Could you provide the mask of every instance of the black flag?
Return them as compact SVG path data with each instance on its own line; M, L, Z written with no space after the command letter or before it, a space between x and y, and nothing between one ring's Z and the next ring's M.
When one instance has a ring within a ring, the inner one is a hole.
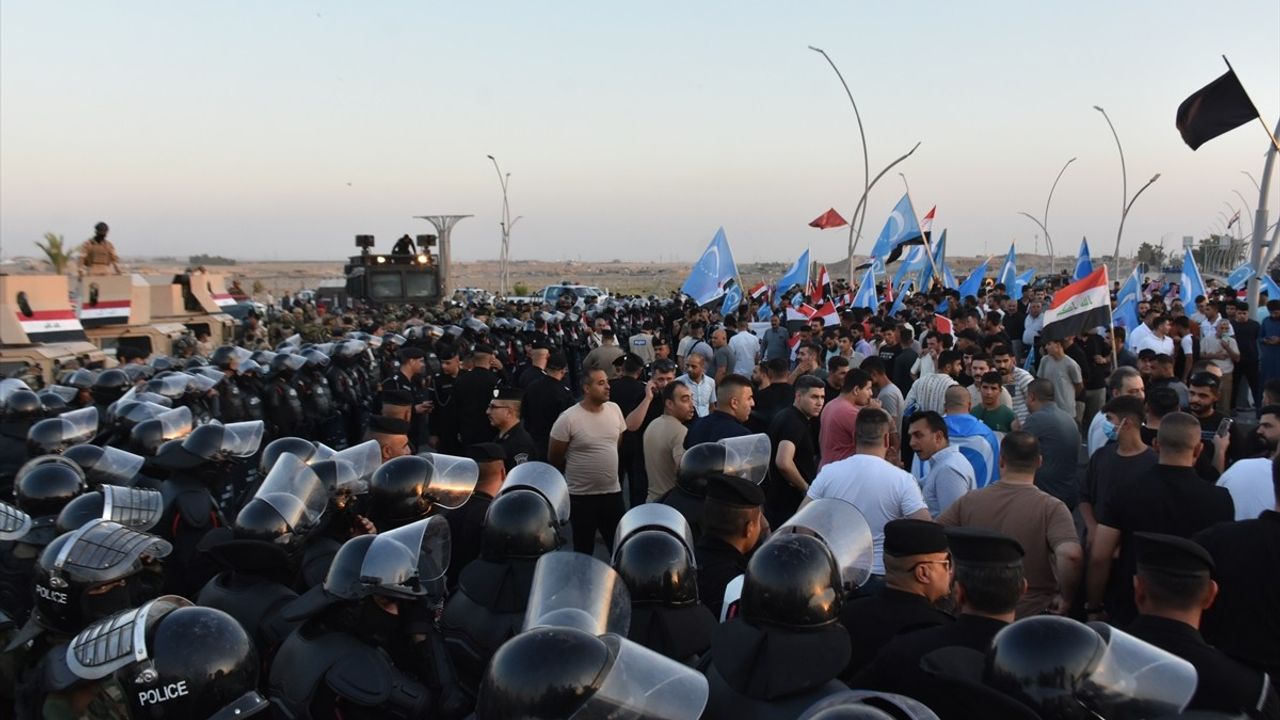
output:
M1233 70L1229 69L1226 73L1194 93L1181 103L1177 111L1176 126L1187 145L1193 150L1212 139L1259 117L1259 113L1248 96Z

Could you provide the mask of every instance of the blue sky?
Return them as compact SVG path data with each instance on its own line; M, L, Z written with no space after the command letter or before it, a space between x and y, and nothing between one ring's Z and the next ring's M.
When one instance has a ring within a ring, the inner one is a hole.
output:
M805 224L832 205L848 217L862 189L862 156L852 112L830 67L806 46L823 46L841 67L863 112L873 173L920 140L921 148L902 165L920 215L935 203L953 254L1003 253L1011 240L1031 251L1038 229L1016 211L1039 213L1061 164L1078 156L1058 186L1049 222L1060 254L1072 253L1086 234L1098 255L1114 244L1121 201L1119 162L1113 139L1095 104L1106 107L1125 145L1131 193L1157 171L1163 176L1137 203L1126 224L1124 248L1204 233L1243 194L1253 208L1258 194L1241 170L1260 176L1267 139L1256 122L1190 152L1172 126L1182 98L1220 74L1227 54L1266 119L1280 118L1280 4L1273 2L874 3L858 2L764 3L433 2L111 3L7 1L0 7L0 244L5 256L35 252L31 242L48 229L79 240L98 219L109 221L122 254L221 252L251 259L323 259L351 253L354 234L372 232L385 247L400 234L429 231L416 214L473 213L454 230L455 255L463 260L498 256L500 195L489 153L512 175L513 258L693 260L722 225L739 261L793 259L806 244L824 261L844 255L844 231L818 232ZM893 172L872 193L866 231L873 236L904 189Z

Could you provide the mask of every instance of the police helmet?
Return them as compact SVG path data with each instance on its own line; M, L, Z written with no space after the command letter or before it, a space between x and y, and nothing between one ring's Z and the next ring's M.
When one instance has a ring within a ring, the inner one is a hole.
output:
M128 377L122 370L113 368L104 371L95 379L90 390L95 402L102 405L107 405L118 400L129 387L131 383Z
M14 392L7 397L3 407L3 420L8 422L35 421L44 416L44 409L39 396L31 390L23 389Z
M66 385L81 390L88 390L92 388L96 379L96 372L82 368L74 371L68 375L64 382L58 384Z
M745 575L740 606L743 617L752 624L765 624L786 627L812 627L825 625L836 621L842 607L843 591L838 567L826 545L815 536L792 533L774 536L756 551L749 562Z
M103 447L87 444L79 444L68 448L61 456L74 462L83 470L86 480L91 487L108 484L131 486L137 473L143 466L145 459L132 453L112 447Z
M113 675L122 686L132 717L165 718L242 718L269 713L269 702L257 692L259 660L254 644L239 622L219 609L195 606L179 596L165 596L97 622L77 635L68 646L65 664L78 677L94 681Z
M29 461L21 468L15 477L14 492L16 505L34 518L51 518L57 516L70 501L88 490L83 471L73 463L58 456L46 456Z
M603 639L577 629L561 627L541 627L522 633L507 641L496 651L485 672L478 694L476 710L476 720L505 720L516 716L532 720L559 720L570 717L599 689L613 660L608 643Z
M677 483L682 489L698 497L706 496L707 478L711 475L724 473L727 453L727 448L719 443L709 442L696 444L688 449L683 455L677 470Z
M371 519L388 521L397 524L426 516L436 506L452 509L462 506L469 497L478 479L479 469L474 460L435 453L426 453L419 455L397 457L383 464L371 476L369 486L369 506Z
M104 519L119 523L127 528L141 532L148 532L158 523L164 511L162 495L159 491L145 488L104 485L95 491L83 493L72 500L59 512L55 525L59 534L72 532L97 519Z
M293 454L305 462L310 461L317 451L316 445L311 441L298 437L289 436L275 439L265 447L260 458L259 469L260 474L264 477L268 474L278 458L286 452Z
M481 531L480 556L486 560L501 561L516 558L535 558L559 548L560 540L556 513L544 497L533 490L517 488L501 495L491 502L486 512Z
M209 360L211 365L225 371L232 369L232 362L240 359L240 348L230 345L222 345L214 350L211 354Z
M661 530L643 530L629 537L619 548L614 559L614 567L622 577L630 591L633 604L657 604L667 606L681 606L697 604L698 596L696 567L690 551L680 539L668 532Z

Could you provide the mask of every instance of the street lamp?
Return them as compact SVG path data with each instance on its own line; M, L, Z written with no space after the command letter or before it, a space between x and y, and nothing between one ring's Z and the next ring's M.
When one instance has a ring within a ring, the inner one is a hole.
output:
M1155 174L1150 180L1137 191L1132 198L1128 198L1127 189L1127 171L1122 146L1114 125L1105 111L1102 107L1096 105L1092 107L1102 114L1112 132L1119 152L1122 172L1122 211L1113 256L1114 267L1113 269L1115 277L1119 278L1119 267L1120 247L1125 220L1129 211L1136 200L1144 191L1160 177L1159 173Z
M509 244L511 231L515 223L511 218L508 197L508 190L510 174L502 172L496 159L492 154L486 157L491 160L498 176L503 197L502 204L502 212L500 224L502 234L500 254L500 293L505 296L509 287Z
M837 75L844 89L855 114L855 118L858 126L864 160L864 189L863 198L864 202L871 187L871 180L869 170L869 158L864 129L861 120L859 111L850 89L841 72L824 50L813 46L808 46L810 50L821 54L828 62ZM860 238L862 221L858 219L858 212L856 208L854 215L849 218L848 263L848 279L851 284L854 279L853 251L856 245L856 238ZM862 213L865 218L865 208Z
M1248 201L1238 191L1233 189L1232 192L1239 198L1240 198L1245 209L1245 215L1248 216L1251 224L1251 229L1249 234L1252 235L1252 224L1253 220L1252 215L1252 211L1249 206Z
M1056 177L1052 185L1047 198L1042 221L1025 212L1018 213L1030 219L1038 225L1044 234L1046 242L1046 248L1050 256L1050 275L1055 274L1056 255L1047 226L1050 204L1057 185L1069 165L1078 159L1073 157L1066 162Z
M1245 170L1242 170L1241 173L1248 177L1255 186L1255 187L1261 193L1261 189L1258 182L1252 175L1252 174Z

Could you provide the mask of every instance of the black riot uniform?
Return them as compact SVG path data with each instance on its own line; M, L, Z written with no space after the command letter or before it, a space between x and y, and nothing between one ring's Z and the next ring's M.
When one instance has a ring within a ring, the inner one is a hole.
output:
M448 560L448 527L442 517L424 519L387 532L357 537L342 545L321 587L313 588L284 610L284 618L305 622L287 638L275 657L269 676L269 697L285 716L300 720L432 717L442 703L430 687L451 680L451 670L442 666L443 648L429 620L427 588L444 574ZM374 598L397 605L398 614L390 614Z
M250 638L232 617L216 609L192 606L189 600L176 596L163 596L133 609L122 611L83 630L68 646L61 663L67 672L62 673L83 682L118 687L123 701L112 703L124 717L170 720L201 718L243 718L268 716L271 706L257 690L260 659ZM132 641L141 637L141 644Z
M704 668L711 691L706 716L712 720L752 717L769 720L795 717L819 699L845 689L835 678L848 662L850 638L836 621L843 597L837 564L822 541L813 536L788 533L774 536L758 549L747 566L739 615L718 627Z
M415 360L424 360L425 354L420 348L410 347L399 351L399 360L391 373L384 373L381 385L381 392L398 391L407 395L411 407L410 414L410 430L409 437L415 448L425 449L428 441L428 413L415 411L416 406L431 399L425 376L420 374L408 378L401 369L401 364Z
M295 383L295 375L305 364L305 359L300 356L280 352L272 361L272 377L266 392L265 404L266 414L269 421L269 431L272 437L297 436L304 426L304 414L302 402Z
M462 450L459 439L459 405L455 400L455 391L458 375L441 371L432 376L430 389L433 406L430 422L430 432L437 451L453 454L457 454ZM441 344L436 348L436 356L443 366L456 368L458 361L457 350L453 345Z
M38 396L18 380L5 379L0 381L0 420L0 497L10 497L13 480L26 458L26 440L31 426L43 417L43 408Z
M850 678L868 664L882 647L895 637L912 631L946 624L953 621L952 616L934 607L926 596L886 586L872 595L858 598L849 603L841 613L840 620L851 636L853 650L850 663L842 677ZM948 552L948 542L941 526L933 522L910 519L901 519L888 522L884 529L884 553L889 556L901 557Z
M727 473L760 485L767 470L769 458L769 441L766 435L758 434L693 445L685 452L677 469L676 485L659 498L658 502L673 507L681 513L689 524L695 541L700 537L703 506L707 493L708 477Z
M483 530L488 510L495 497L477 487L462 506L444 513L451 530L452 545L448 585L452 590L457 584L459 575L468 564L480 556ZM497 468L504 458L502 447L495 443L480 443L468 449L468 456L477 463L480 472L491 478L496 477Z
M686 521L674 508L659 504L643 504L632 509L623 516L615 533L613 566L626 583L632 600L632 618L628 634L629 639L674 660L692 665L709 649L718 619L699 601L696 563L691 532Z
M227 524L219 498L237 497L254 481L250 476L253 466L245 460L257 454L264 432L263 422L256 421L228 425L208 425L197 428L181 441L171 441L162 448L151 462L159 470L170 474L160 485L164 506L164 513L158 527L159 534L174 544L174 561L165 576L165 591L193 597L218 570L212 559L198 552L200 538L213 529Z
M19 624L26 622L33 606L32 584L37 560L47 546L57 535L56 519L65 506L88 489L81 470L71 462L56 455L27 462L18 472L15 486L16 506L0 505L6 530L0 534L0 609L12 621Z
M210 554L228 569L213 577L201 590L197 598L199 605L218 608L235 618L255 642L264 662L269 663L277 648L299 623L286 621L281 615L281 609L296 598L300 556L307 537L321 526L329 501L329 493L319 475L299 456L286 452L278 457L254 495L239 512L230 527L213 529L201 539L200 549Z
M552 468L538 464L530 468L544 467L548 470L531 476L526 470L507 479L498 496L488 507L481 530L479 556L467 564L460 574L456 591L446 604L441 624L446 646L457 670L459 683L468 696L475 697L485 668L498 648L522 629L537 559L562 547L559 527L568 521L568 489L563 477Z
M1255 717L1280 717L1280 703L1274 687L1265 675L1229 657L1205 641L1198 628L1173 617L1161 616L1154 602L1145 606L1139 601L1139 616L1124 629L1127 633L1186 660L1195 667L1197 679L1196 690L1188 707L1192 709L1238 713L1243 712ZM1199 607L1202 594L1207 591L1214 566L1213 559L1204 548L1185 538L1163 534L1138 532L1134 534L1138 582L1147 588L1160 583L1190 588L1184 597L1162 598L1163 602L1181 603L1185 609Z
M1280 615L1271 610L1280 606L1280 574L1255 572L1257 567L1280 567L1280 513L1269 509L1255 519L1218 524L1196 535L1193 539L1211 554L1215 563L1215 580L1219 586L1218 597L1202 618L1201 630L1209 643L1232 656L1266 671L1274 680L1280 676Z
M266 416L262 400L265 393L265 384L262 376L263 370L256 361L249 360L242 363L235 378L235 382L243 392L245 417L246 421L260 420L265 422Z

